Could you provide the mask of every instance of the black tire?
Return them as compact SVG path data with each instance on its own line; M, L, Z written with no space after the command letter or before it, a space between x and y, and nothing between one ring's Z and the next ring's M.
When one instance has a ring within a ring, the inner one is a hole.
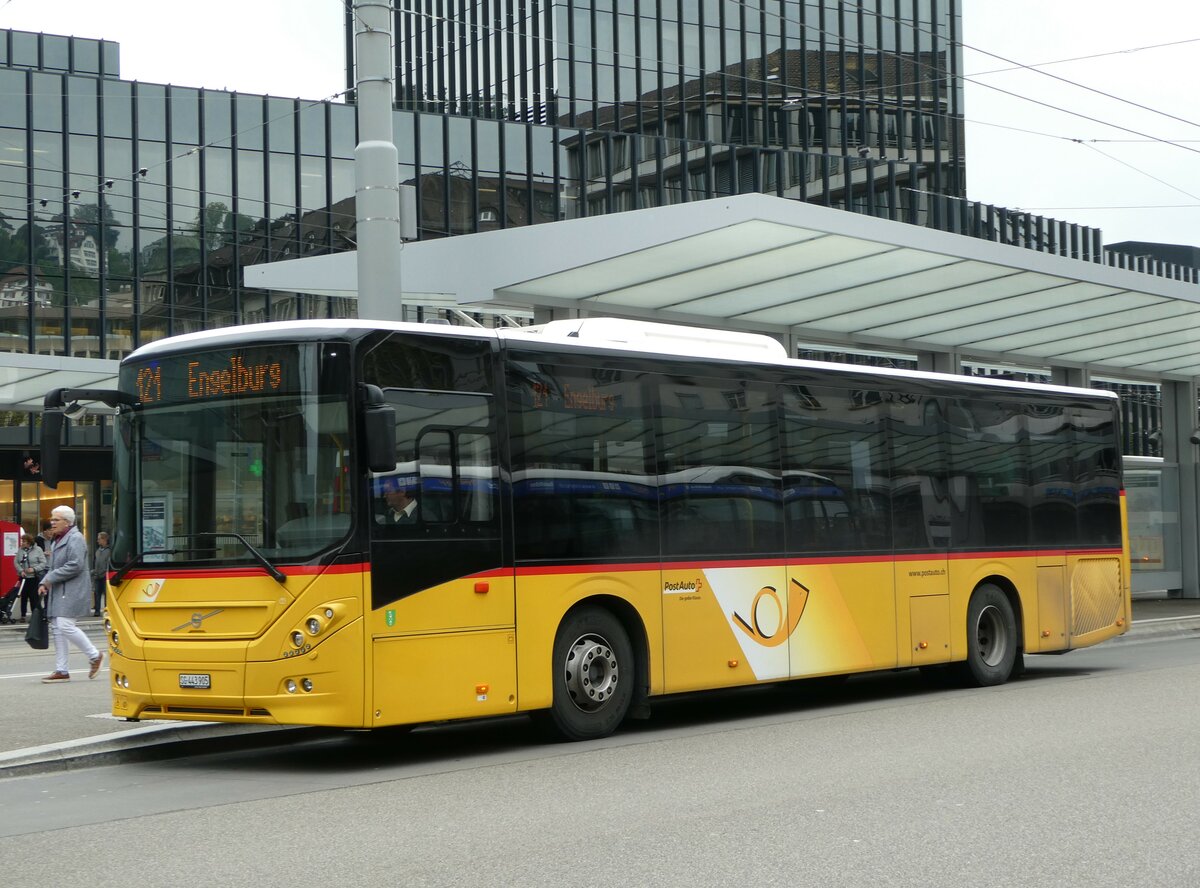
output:
M969 604L967 618L967 658L962 667L962 677L967 684L979 687L1002 685L1012 676L1019 653L1019 640L1014 612L1006 595L996 585L986 584L976 589Z
M562 738L573 741L597 739L610 735L618 728L628 713L635 689L636 668L634 652L625 629L609 611L593 606L585 606L569 613L558 629L552 655L553 681L553 700L550 717L553 728Z

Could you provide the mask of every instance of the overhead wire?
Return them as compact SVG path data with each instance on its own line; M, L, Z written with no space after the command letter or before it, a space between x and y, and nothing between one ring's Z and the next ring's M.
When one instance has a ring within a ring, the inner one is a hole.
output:
M1111 56L1177 46L1191 43L1200 42L1200 38L1187 38L1187 39L1124 49L1115 50L1092 54L1042 62L1025 64L1016 63L1009 67L976 72L971 72L965 76L975 77L1021 70L1025 69L1046 67L1052 65L1063 64L1097 59Z
M1195 200L1200 201L1200 196L1196 195L1158 177L1123 160L1105 152L1090 143L1082 142L1086 147L1110 160L1120 164L1169 188Z

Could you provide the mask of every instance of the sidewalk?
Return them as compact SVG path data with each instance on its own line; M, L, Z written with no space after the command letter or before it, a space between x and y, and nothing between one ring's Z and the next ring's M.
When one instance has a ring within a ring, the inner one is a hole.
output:
M298 739L326 730L195 722L159 721L126 722L109 715L110 674L107 661L94 681L86 680L86 665L78 651L72 651L72 681L60 686L41 686L40 677L49 671L53 654L24 648L22 625L0 626L0 650L18 669L0 684L0 707L6 727L0 735L0 778L91 766L107 763L186 754L193 744L206 752L278 743L280 731L296 732ZM1133 603L1133 622L1129 632L1108 644L1125 644L1184 637L1200 637L1200 600L1137 596ZM95 643L103 633L101 618L89 618L78 621Z

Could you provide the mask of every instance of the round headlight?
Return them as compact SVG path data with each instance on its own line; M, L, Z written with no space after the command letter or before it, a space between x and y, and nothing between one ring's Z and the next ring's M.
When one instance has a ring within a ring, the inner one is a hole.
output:
M117 631L113 630L110 635L113 646L119 647L119 635Z
M294 646L298 648L302 647L304 643L304 635L298 630L291 633L291 640Z
M321 625L319 619L315 617L311 617L307 620L306 627L309 634L315 636L321 631Z
M301 686L305 692L311 692L313 688L313 682L308 678L303 678L301 681Z
M121 678L121 684L122 688L127 689L129 688L129 680L127 675L123 675Z
M285 687L288 693L294 694L297 690L297 686L295 681L289 678L285 683Z
M324 614L327 620L332 620L334 616L334 612L331 607L324 610Z
M108 633L112 631L112 625L110 619L106 617L103 623L105 633Z

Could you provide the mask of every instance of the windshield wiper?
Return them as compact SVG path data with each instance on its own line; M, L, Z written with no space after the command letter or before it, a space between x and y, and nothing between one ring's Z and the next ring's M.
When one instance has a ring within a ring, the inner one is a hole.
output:
M180 536L184 540L230 538L238 540L265 571L280 584L286 582L287 576L275 566L260 552L240 534L228 532L226 533L200 533ZM156 548L144 550L136 554L116 570L109 582L113 585L117 585L123 581L126 575L136 567L148 563L145 559L150 556L161 555L170 555L194 552L208 551L207 548L188 547L186 548Z

